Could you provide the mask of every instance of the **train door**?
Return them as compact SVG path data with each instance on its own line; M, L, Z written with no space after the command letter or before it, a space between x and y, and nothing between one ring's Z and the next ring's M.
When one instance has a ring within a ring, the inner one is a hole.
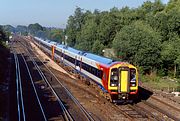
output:
M77 57L76 55L75 57L75 63L74 64L76 69L76 67L78 62Z
M61 60L63 64L64 59L64 55L65 51L62 50Z
M53 61L54 59L55 47L52 45L51 48L52 54L51 57Z
M80 69L80 73L81 72L82 64L82 57L80 57L79 65Z
M81 71L81 62L82 58L80 56L76 56L76 61L75 59L76 63L75 61L76 65L75 63L76 67L75 65L76 70Z
M129 92L129 85L128 87L129 83L129 68L121 68L123 67L119 68L119 84L118 89L119 87L118 92L127 93Z

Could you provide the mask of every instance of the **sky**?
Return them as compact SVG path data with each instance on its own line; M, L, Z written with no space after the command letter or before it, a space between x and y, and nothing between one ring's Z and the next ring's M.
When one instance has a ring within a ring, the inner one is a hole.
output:
M38 23L42 25L42 26L51 27L59 27L64 28L66 25L69 16L74 14L74 12L77 6L85 10L89 10L94 11L94 9L97 9L101 11L108 10L109 10L114 7L121 8L127 6L131 8L136 8L141 5L148 0L0 0L0 25L4 25L9 24L14 26L21 25L28 25L32 23ZM162 0L163 3L167 3L168 0ZM149 1L153 1L155 0L151 0Z

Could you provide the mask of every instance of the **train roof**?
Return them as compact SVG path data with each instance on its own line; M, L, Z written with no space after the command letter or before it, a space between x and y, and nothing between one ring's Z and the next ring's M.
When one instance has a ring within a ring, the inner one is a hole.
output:
M63 48L65 46L61 44L57 44L57 46L55 47L59 48Z
M42 38L36 37L34 38L41 41L44 41Z
M49 40L45 40L41 38L37 37L35 37L35 39L40 41L45 44L49 46L53 44L51 43L49 42L53 42Z
M74 53L85 57L93 60L104 64L107 65L111 64L113 61L114 60L101 56L97 55L87 52L86 52L72 48L73 47L67 47L66 45L58 44L57 46L58 48L62 48Z
M59 44L57 46L58 48L62 48L69 51L74 53L77 54L81 54L82 56L83 51L75 49L71 47L65 45Z
M90 53L85 53L84 56L88 58L96 61L106 65L110 65L114 60L101 56Z
M48 43L55 45L57 44L57 42L51 41Z
M69 47L66 49L74 53L81 55L83 54L83 51L75 49L73 48Z
M69 47L65 48L71 52L78 54L90 59L94 60L94 61L102 63L106 65L110 65L113 61L114 60L105 57L94 54L87 52L79 50Z
M111 59L106 57L101 56L87 52L75 49L71 47L61 44L57 44L56 47L58 48L67 50L74 53L85 57L100 63L103 64L107 65L111 65L114 60ZM44 41L43 39L36 37L34 37L40 39L42 41L46 42L50 44L54 44L56 42L51 41L51 42Z

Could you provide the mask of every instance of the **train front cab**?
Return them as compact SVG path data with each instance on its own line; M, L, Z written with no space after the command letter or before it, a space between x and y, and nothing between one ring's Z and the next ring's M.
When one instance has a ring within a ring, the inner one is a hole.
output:
M110 76L108 82L108 90L109 90L111 95L111 99L114 101L125 101L131 100L131 101L137 98L138 86L138 76L137 69L133 66L129 64L116 64L110 68L109 74Z

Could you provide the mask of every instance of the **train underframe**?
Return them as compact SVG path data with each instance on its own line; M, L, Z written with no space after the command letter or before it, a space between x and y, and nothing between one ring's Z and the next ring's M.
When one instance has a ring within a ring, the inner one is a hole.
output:
M122 93L118 94L114 95L115 94L111 95L111 99L113 103L132 103L136 100L138 99L138 94L133 94L126 93Z
M106 93L101 90L100 92L100 96L101 95L107 99L109 101L113 103L134 103L138 98L138 93L134 94L124 93L114 94Z

